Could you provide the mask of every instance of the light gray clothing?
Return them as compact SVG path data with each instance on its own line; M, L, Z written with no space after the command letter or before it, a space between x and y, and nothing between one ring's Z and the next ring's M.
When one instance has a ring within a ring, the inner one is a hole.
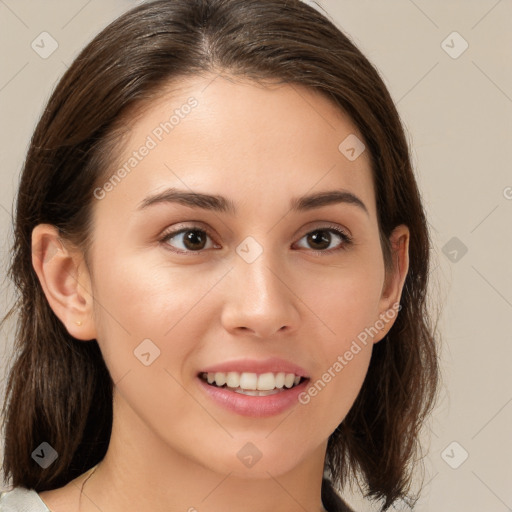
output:
M0 493L0 512L50 512L49 510L36 491L32 489L31 490L21 487L17 487L9 491L4 491Z

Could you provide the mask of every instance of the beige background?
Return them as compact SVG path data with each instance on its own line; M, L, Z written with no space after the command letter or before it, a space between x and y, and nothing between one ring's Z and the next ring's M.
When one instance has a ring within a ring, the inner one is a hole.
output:
M512 30L512 2L508 0L389 0L382 2L363 0L319 0L319 4L379 69L400 111L412 148L413 161L429 218L434 246L432 299L443 303L440 325L443 338L442 363L445 383L425 443L430 442L422 498L414 510L423 511L505 512L512 509L512 384L510 366L512 355L512 171ZM4 279L11 236L11 213L18 177L31 133L53 86L86 42L118 15L138 2L123 0L79 0L57 1L0 0L0 141L0 222L4 235L1 240L2 313L12 299L12 289ZM58 49L45 60L32 49L30 44L45 30L58 42ZM1 334L1 391L4 387L5 361L13 340L9 325ZM350 499L359 511L373 510L354 495ZM409 510L404 504L394 510Z

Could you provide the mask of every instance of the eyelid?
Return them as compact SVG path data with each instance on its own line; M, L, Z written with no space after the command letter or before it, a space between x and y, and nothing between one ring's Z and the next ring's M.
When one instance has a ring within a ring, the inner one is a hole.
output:
M321 230L325 230L332 229L341 233L351 240L353 239L351 232L346 228L340 225L326 221L322 222L323 221L317 221L319 222L314 222L312 226L308 224L307 228L302 236L314 231Z
M208 235L212 236L213 232L207 225L200 221L195 221L187 221L181 222L174 224L170 227L166 228L159 236L159 238L165 237L172 234L176 234L184 230L198 230L206 232Z

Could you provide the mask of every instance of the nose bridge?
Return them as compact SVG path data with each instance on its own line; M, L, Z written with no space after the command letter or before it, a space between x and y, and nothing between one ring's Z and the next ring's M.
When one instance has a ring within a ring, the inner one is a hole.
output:
M229 328L247 328L264 336L269 336L285 326L291 327L297 319L297 313L294 302L294 295L290 289L290 284L286 283L286 272L282 272L285 262L277 257L275 252L268 246L262 244L254 237L249 236L237 246L232 273L230 280L230 286L224 318Z
M255 297L248 297L250 299L254 299L258 302L268 303L276 298L276 294L282 295L281 288L285 285L276 277L283 262L278 261L267 237L264 245L250 235L240 243L236 250L238 257L235 265L237 284L240 288L244 297L251 293L257 294Z

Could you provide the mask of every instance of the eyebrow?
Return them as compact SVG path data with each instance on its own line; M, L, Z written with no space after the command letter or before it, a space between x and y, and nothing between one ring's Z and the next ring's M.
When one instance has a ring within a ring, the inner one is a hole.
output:
M142 201L137 209L142 210L155 205L165 203L178 203L193 208L197 208L235 215L237 211L235 203L231 200L219 195L213 195L170 188L160 193L147 197ZM360 198L346 190L341 189L320 192L293 198L290 203L290 211L299 212L307 211L329 205L343 203L355 206L369 215L368 209Z

